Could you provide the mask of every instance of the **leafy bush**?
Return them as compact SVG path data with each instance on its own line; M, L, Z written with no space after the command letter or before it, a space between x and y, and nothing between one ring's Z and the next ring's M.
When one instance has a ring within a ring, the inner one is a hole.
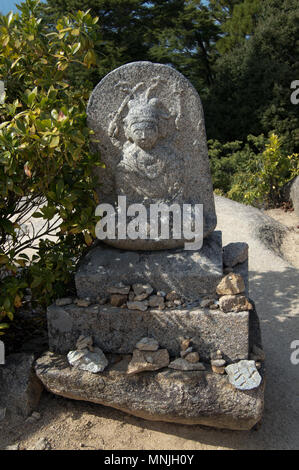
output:
M87 82L78 84L75 76L77 71L95 66L97 59L93 48L99 39L97 21L87 12L81 12L59 19L56 25L50 28L38 15L38 0L27 0L19 6L20 14L0 15L0 79L5 83L5 93L1 95L0 106L0 320L7 316L11 321L16 308L21 306L25 288L30 287L36 299L47 303L69 283L78 258L82 252L93 240L95 223L94 210L96 205L95 182L92 175L92 167L98 164L98 157L89 152L89 136L91 132L86 125L85 109L92 85ZM32 217L37 218L40 228L36 234L33 229ZM23 251L29 248L36 253L31 258ZM48 239L52 234L59 237L58 242ZM3 322L1 329L8 327ZM40 240L41 236L47 240Z
M216 193L224 195L237 201L262 207L271 207L280 203L281 199L281 190L288 181L299 174L299 154L288 155L284 147L283 142L276 134L271 134L268 140L262 135L256 137L249 135L245 144L240 141L230 142L222 145L219 141L209 141L209 153L211 160L211 164L214 186Z

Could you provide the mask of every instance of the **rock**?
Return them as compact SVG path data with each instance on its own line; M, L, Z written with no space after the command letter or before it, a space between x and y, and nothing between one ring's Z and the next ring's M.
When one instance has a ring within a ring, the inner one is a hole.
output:
M211 365L217 367L222 367L226 365L226 361L222 359L214 359L216 360L211 360Z
M4 420L6 415L6 408L0 408L0 422Z
M88 307L91 303L90 299L89 298L81 299L79 298L74 301L74 303L79 307Z
M78 296L83 298L87 296L94 300L99 296L106 297L112 278L117 282L125 281L129 284L150 284L155 291L162 290L166 292L173 290L173 286L176 286L176 292L182 298L190 300L197 300L202 295L215 295L215 290L223 275L222 244L220 232L214 232L205 239L202 248L198 250L173 249L166 252L156 251L137 252L133 251L125 251L109 247L100 241L97 246L93 248L80 260L80 264L75 274L75 281ZM99 264L103 268L98 271Z
M127 302L128 297L127 295L117 294L111 294L110 299L110 303L112 306L119 307L123 305Z
M108 294L116 294L125 295L129 294L130 288L130 286L128 285L126 286L121 282L117 284L112 286L108 286L107 289L106 288Z
M251 310L253 308L252 305L244 295L240 294L238 295L225 295L221 297L220 296L219 303L220 309L224 312L239 312Z
M63 306L68 305L73 303L72 298L59 298L61 299L56 299L56 302L55 302L57 306Z
M203 299L205 300L201 301L200 306L203 308L207 308L211 306L209 305L212 305L214 301L211 299Z
M149 307L160 307L164 308L165 307L164 298L161 296L155 295L151 295L149 298Z
M88 336L80 335L76 343L76 349L79 350L90 349L88 350L93 351L93 340L92 336Z
M140 350L147 351L155 351L159 349L159 344L154 338L144 337L136 344L136 348Z
M219 309L219 304L217 303L212 303L209 308L211 309L209 310L215 310Z
M297 216L299 217L299 176L297 176L292 182L290 192L290 199L293 205L294 210Z
M5 365L0 365L0 408L5 408L7 415L27 417L37 408L43 388L42 384L36 376L33 366L35 359L33 353L15 353L7 356Z
M183 358L187 361L191 363L195 363L199 362L199 356L198 352L194 351L196 352L191 352L187 354L187 355Z
M172 356L176 357L180 356L182 338L192 338L193 349L200 353L201 360L209 362L211 353L221 348L228 362L248 359L249 343L249 315L248 311L237 313L231 312L225 313L218 310L212 313L208 310L192 307L173 310L164 310L162 315L160 310L150 309L143 312L135 310L123 309L108 305L102 306L96 315L90 306L83 310L75 305L63 307L54 305L48 308L47 316L48 320L49 346L52 351L67 354L68 351L76 349L76 341L81 334L93 337L94 343L104 351L117 354L132 354L136 344L142 337L152 337L157 340L161 348L167 349ZM116 329L110 326L117 325Z
M245 291L245 284L243 279L242 276L234 273L232 273L227 275L221 280L216 289L217 294L222 295L230 295L237 294L241 293Z
M185 338L187 339L183 339L181 343L181 349L182 351L186 351L189 348L191 340L189 339L191 338Z
M145 297L146 299L153 291L153 287L149 284L133 284L133 290L136 296L144 295L144 293L147 297Z
M135 301L128 301L127 303L127 307L129 310L133 310L146 311L148 307L148 301L137 301L133 300Z
M31 416L37 421L41 419L41 414L37 412L33 412Z
M174 303L171 301L166 301L165 304L166 307L172 309L175 307Z
M109 299L108 297L101 297L103 298L98 298L97 300L100 306L101 305L106 305L104 304L108 303Z
M174 301L173 299L173 303L175 306L179 306L182 305L183 301L180 299L175 299Z
M180 300L180 295L176 293L178 292L173 291L169 292L166 296L166 300L172 302L174 302L176 300Z
M203 371L205 370L205 366L201 363L197 362L198 363L192 363L182 358L177 358L179 359L176 359L171 362L170 363L168 367L172 369L184 371L195 371L195 370L199 371Z
M98 192L99 200L113 205L120 194L126 196L127 206L133 203L143 204L149 217L151 204L156 202L176 204L181 208L184 203L203 204L203 236L208 236L216 227L216 220L202 105L196 90L187 79L173 68L165 65L141 61L127 64L114 70L104 77L94 90L90 98L87 109L88 124L95 134L94 149L98 151L105 168L96 167L95 171L99 179ZM106 243L125 250L138 250L167 249L184 246L185 241L183 232L176 240L172 235L174 230L170 224L170 237L137 238L133 240L128 237L124 239L105 239ZM144 133L142 139L138 135L137 128Z
M256 388L261 384L262 378L256 368L255 361L243 360L235 364L228 365L225 369L229 379L229 382L235 387L240 390L250 390Z
M220 428L239 430L249 430L262 418L264 398L264 380L258 388L246 393L231 386L226 376L214 374L209 371L185 371L166 369L131 376L126 373L129 359L127 357L101 374L93 374L69 367L65 356L46 354L38 359L36 363L36 373L50 392L73 400L81 400L113 407L144 419L193 425L198 424Z
M142 301L148 299L149 295L150 294L145 293L135 296L133 300L136 301Z
M242 263L248 259L248 244L244 242L237 242L235 243L230 243L223 248L223 261L224 265L231 268L240 263Z
M108 361L101 349L97 347L95 347L93 352L87 350L87 349L79 351L71 351L66 355L70 365L76 368L94 373L102 372L108 365Z
M20 443L16 443L16 444L6 446L5 449L5 450L10 451L18 451L20 448Z
M192 347L188 347L187 349L180 352L180 356L183 358L184 358L190 353L192 353L193 349Z
M223 375L225 372L225 367L223 366L220 367L215 365L211 365L212 369L213 372L217 374Z
M157 296L164 297L162 298L166 297L166 293L163 291L158 291L157 294Z
M34 450L51 450L51 445L47 438L40 438L35 444L33 451Z
M169 362L169 352L165 349L161 349L157 351L148 352L146 351L141 351L137 349L133 351L133 356L131 361L128 366L127 374L130 375L145 371L154 371L168 366Z

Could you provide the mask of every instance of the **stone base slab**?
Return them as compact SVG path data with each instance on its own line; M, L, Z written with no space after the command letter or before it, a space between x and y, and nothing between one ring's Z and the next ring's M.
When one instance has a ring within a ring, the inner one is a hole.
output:
M51 351L64 354L75 348L76 342L80 335L93 337L95 345L99 347L106 353L128 354L132 353L135 346L143 337L151 337L157 340L161 348L167 349L171 355L180 356L180 344L183 338L193 338L194 349L200 354L200 360L210 360L210 355L220 349L228 363L243 359L248 359L249 345L249 312L229 313L224 313L218 310L213 310L197 308L166 310L150 310L143 312L114 307L107 305L100 306L96 304L88 307L78 307L75 303L64 307L50 306L47 313L48 321L49 345Z
M229 382L227 375L223 376L213 373L209 370L186 372L171 370L167 368L154 372L145 372L129 377L126 372L130 357L125 357L119 362L112 364L113 360L109 357L110 367L101 374L94 374L70 367L65 356L47 353L36 361L36 373L48 391L67 398L92 402L112 407L117 409L148 420L172 422L191 425L199 424L219 428L235 430L249 430L262 419L264 400L264 379L258 388L247 391L241 391L233 387ZM264 371L260 370L262 377Z
M217 286L223 275L222 256L222 237L220 231L216 231L205 239L202 247L199 251L185 250L183 248L157 251L127 251L109 247L104 242L91 249L81 261L75 277L77 293L80 298L88 297L95 301L98 296L107 296L107 287L120 282L129 285L136 283L149 283L156 291L163 290L167 292L174 290L188 300L196 300L201 294L214 294Z

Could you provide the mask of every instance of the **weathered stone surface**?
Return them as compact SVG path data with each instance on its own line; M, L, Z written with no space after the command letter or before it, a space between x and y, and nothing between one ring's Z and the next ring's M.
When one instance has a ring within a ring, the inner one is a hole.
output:
M148 297L153 291L153 287L149 284L144 284L136 283L138 284L133 284L132 288L136 296L144 294L147 294Z
M146 372L131 376L127 374L128 358L109 368L99 375L93 374L70 367L64 356L46 354L37 360L36 371L38 376L48 390L58 395L68 398L87 401L113 407L145 419L156 421L165 421L186 424L197 424L237 430L249 430L261 419L263 411L264 380L258 388L246 392L235 389L229 384L227 376L223 376L206 371L182 371L167 369L156 372Z
M86 336L80 335L76 343L76 349L78 350L82 350L87 348L91 351L93 351L93 340L91 336Z
M169 250L161 252L157 251L145 252L123 251L111 248L102 243L89 251L81 261L75 277L77 292L80 297L89 297L94 300L99 296L106 297L112 279L116 282L122 282L132 285L136 283L149 283L156 291L163 290L167 293L174 290L182 297L192 300L197 299L202 294L215 294L216 287L222 277L223 271L221 232L215 232L205 239L201 250L195 251L180 249Z
M205 364L199 363L201 362L192 363L188 361L184 358L178 358L170 362L170 363L168 367L172 369L184 371L195 371L195 370L199 371L203 371L206 369L204 365Z
M56 305L59 306L63 306L68 305L73 303L72 298L58 298L60 299L56 299Z
M247 311L252 309L252 305L244 295L240 294L236 295L225 295L221 297L220 296L219 303L220 309L224 312L236 312Z
M229 380L231 384L235 387L240 390L250 390L256 388L261 384L262 378L256 368L255 361L242 360L235 364L228 365L225 370L228 375Z
M180 355L183 359L184 358L190 353L192 353L193 349L192 347L188 347L186 350L182 350L180 353Z
M290 194L290 198L292 202L294 210L298 217L299 217L299 176L297 176L293 181L291 185Z
M87 336L93 336L94 344L106 352L126 354L132 353L137 342L144 337L151 337L157 340L161 348L168 349L171 355L180 356L182 338L192 338L193 349L199 353L202 360L210 361L210 354L220 348L226 359L231 362L242 359L248 359L249 341L249 331L248 312L232 313L224 313L219 310L214 311L198 308L179 308L175 310L149 310L143 312L113 307L108 305L101 306L95 311L92 307L80 308L74 305L63 307L53 305L48 308L48 328L50 349L56 352L65 353L73 349L80 334Z
M245 284L243 279L241 275L233 273L230 273L225 276L220 282L217 286L216 290L217 294L222 295L232 295L241 293L245 291Z
M110 302L112 306L118 307L126 303L128 298L127 295L119 294L111 294L110 298Z
M153 295L149 297L149 307L155 308L153 307L159 307L164 308L165 306L164 298L161 296L155 295Z
M110 294L119 294L124 295L129 294L130 288L130 286L126 285L125 285L121 282L115 285L109 285L107 288L107 293Z
M199 362L200 357L199 356L198 352L196 350L195 352L191 352L189 353L184 357L186 361L190 362L191 363L195 363Z
M130 310L146 311L148 307L148 302L146 301L134 301L136 300L127 302L127 308Z
M78 351L71 351L67 354L67 358L71 366L72 366L81 370L88 371L94 373L102 372L108 365L108 361L104 354L102 350L95 346L92 352L87 349L85 349Z
M169 354L166 349L162 349L155 351L142 351L138 349L134 349L132 359L128 366L127 373L129 375L135 374L146 371L155 371L163 368L168 366L169 362Z
M75 300L74 303L80 307L88 307L91 303L90 299L88 298L79 298Z
M143 338L136 344L136 348L140 350L147 351L154 351L158 350L159 346L159 344L154 338L150 338L147 337Z
M211 366L214 373L222 375L225 374L225 367L223 366L217 366L212 364Z
M88 123L95 133L95 149L99 151L106 168L96 169L101 185L99 185L99 199L103 202L114 204L118 195L127 196L127 204L143 203L149 213L149 205L158 202L182 204L203 204L204 216L204 237L212 232L216 224L216 219L205 131L203 111L200 99L196 91L187 79L174 69L165 65L146 62L135 62L120 67L108 74L95 88L90 98L87 109ZM179 240L143 239L106 240L110 244L125 249L163 249L184 245L184 235Z
M221 367L225 366L226 362L225 360L221 359L214 359L216 360L211 360L211 364L212 366Z
M6 408L7 415L20 415L24 417L28 417L38 405L41 393L43 388L42 384L37 377L33 368L34 360L34 355L29 353L18 353L7 356L5 365L0 365L0 408Z
M233 267L238 264L242 263L248 259L248 244L244 242L237 242L235 243L230 243L223 248L223 262L225 266Z

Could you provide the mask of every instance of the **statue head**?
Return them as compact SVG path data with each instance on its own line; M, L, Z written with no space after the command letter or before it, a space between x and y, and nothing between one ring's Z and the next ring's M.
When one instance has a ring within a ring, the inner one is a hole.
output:
M165 136L165 130L163 130L162 120L169 119L169 115L162 110L162 105L158 99L154 98L148 100L146 96L142 95L141 96L128 102L129 111L123 122L124 122L125 134L128 140L135 143L139 147L146 150L153 148L157 142L159 138Z

